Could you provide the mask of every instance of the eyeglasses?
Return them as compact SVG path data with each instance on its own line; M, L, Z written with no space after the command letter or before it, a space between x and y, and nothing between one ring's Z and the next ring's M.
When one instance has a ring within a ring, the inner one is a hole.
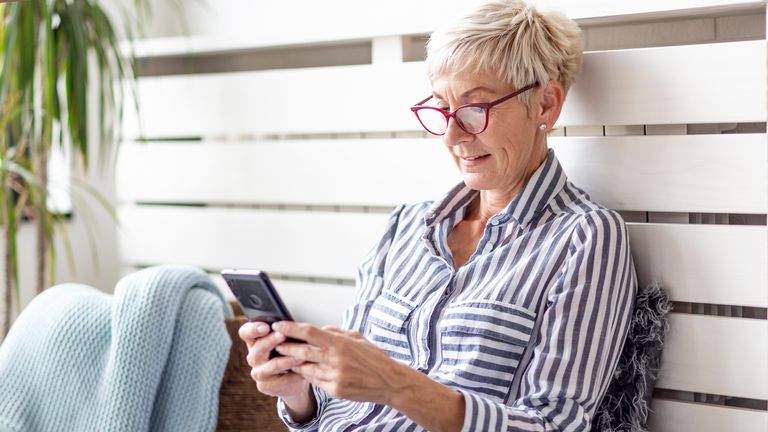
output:
M489 112L491 108L508 100L532 88L538 86L538 83L533 83L519 89L512 93L494 101L486 103L474 103L464 105L451 112L435 107L422 105L434 97L430 96L410 108L426 131L434 135L441 136L445 134L447 130L449 121L452 116L457 125L464 131L470 134L475 135L482 133L488 127Z

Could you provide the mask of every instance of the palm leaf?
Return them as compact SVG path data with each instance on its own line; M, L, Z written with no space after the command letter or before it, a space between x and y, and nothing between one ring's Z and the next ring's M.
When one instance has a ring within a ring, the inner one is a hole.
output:
M101 205L104 210L106 210L116 225L120 226L119 218L115 208L110 202L108 198L95 188L93 186L82 180L77 178L72 178L71 181L72 181L71 185L75 188L75 190L79 189L85 192L96 200Z
M58 230L63 240L70 268L74 272L71 244L64 228L64 218L48 212L47 156L52 145L61 145L68 142L82 167L87 171L93 155L98 154L98 166L103 167L117 155L116 149L122 117L124 91L132 91L136 110L139 103L133 79L135 75L135 58L124 59L113 23L95 0L24 0L0 5L0 221L6 229L8 253L6 265L13 281L18 281L16 233L23 213L34 215L38 224L39 258L48 257L49 271L53 281L55 247L50 247ZM97 143L89 141L88 90L95 89L99 108ZM116 220L117 216L110 202L94 188L84 182L72 181L72 193L91 195ZM149 0L133 0L141 20L150 13ZM130 40L144 29L130 22L125 28ZM99 81L97 86L88 85L93 78ZM89 57L93 62L94 69L89 70ZM89 218L89 210L82 213Z
M75 256L68 230L67 223L67 219L61 215L54 215L52 220L54 221L54 227L57 228L59 237L62 239L67 260L67 267L71 275L77 280L77 268L75 264ZM92 235L89 230L90 237ZM53 258L51 261L54 262ZM52 280L54 280L52 276Z
M6 229L8 233L6 237L7 243L6 248L8 249L7 253L10 257L10 269L6 269L11 275L11 279L15 288L16 294L17 308L20 309L20 288L18 284L19 278L18 259L17 236L17 219L14 213L14 208L13 197L6 193L4 198L6 214Z
M93 214L92 210L85 199L83 195L78 192L73 190L72 198L78 210L78 214L82 216L86 225L92 227L97 225L97 220ZM94 230L88 230L87 233L91 255L91 260L94 264L95 268L100 272L100 264L99 257L97 252L98 250L96 238L94 235Z

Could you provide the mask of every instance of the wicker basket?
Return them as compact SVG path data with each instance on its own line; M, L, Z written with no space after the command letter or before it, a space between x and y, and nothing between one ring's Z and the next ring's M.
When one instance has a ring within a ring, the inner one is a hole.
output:
M250 368L246 362L247 348L238 335L238 328L247 321L236 304L232 305L236 318L226 320L226 325L232 341L230 355L220 390L219 409L217 431L283 431L288 430L276 414L276 398L260 393L250 376Z

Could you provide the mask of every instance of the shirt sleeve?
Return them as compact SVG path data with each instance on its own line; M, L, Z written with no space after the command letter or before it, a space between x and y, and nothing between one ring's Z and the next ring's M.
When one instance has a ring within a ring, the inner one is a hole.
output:
M565 262L557 280L547 293L547 305L540 318L541 324L533 342L532 356L523 376L518 397L509 405L498 403L473 393L463 392L465 399L465 419L462 431L485 430L510 431L588 431L591 427L591 420L609 384L619 358L630 323L637 289L636 275L629 248L628 232L620 216L613 211L601 210L588 213L574 230Z
M303 423L298 423L293 420L287 411L283 398L278 398L277 406L278 414L281 419L291 431L318 431L318 422L327 403L329 396L324 392L312 384L311 388L316 401L317 408L314 417Z
M383 277L387 254L394 239L400 215L405 207L405 204L401 204L393 210L388 219L384 234L369 252L357 268L356 281L355 303L347 309L343 317L342 328L363 333L368 313L372 303L382 290L383 284ZM317 410L314 418L302 424L294 422L288 414L282 397L278 399L278 414L285 424L293 431L316 431L323 412L331 397L321 389L313 385L312 389L317 403Z

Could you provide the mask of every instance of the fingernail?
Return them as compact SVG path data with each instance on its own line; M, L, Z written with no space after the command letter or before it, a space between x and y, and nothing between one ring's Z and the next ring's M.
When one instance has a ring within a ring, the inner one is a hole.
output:
M284 325L280 322L277 322L272 324L272 328L274 331L278 331L282 330L283 326Z
M261 334L266 333L269 331L269 326L265 323L261 323L256 326L256 330Z

